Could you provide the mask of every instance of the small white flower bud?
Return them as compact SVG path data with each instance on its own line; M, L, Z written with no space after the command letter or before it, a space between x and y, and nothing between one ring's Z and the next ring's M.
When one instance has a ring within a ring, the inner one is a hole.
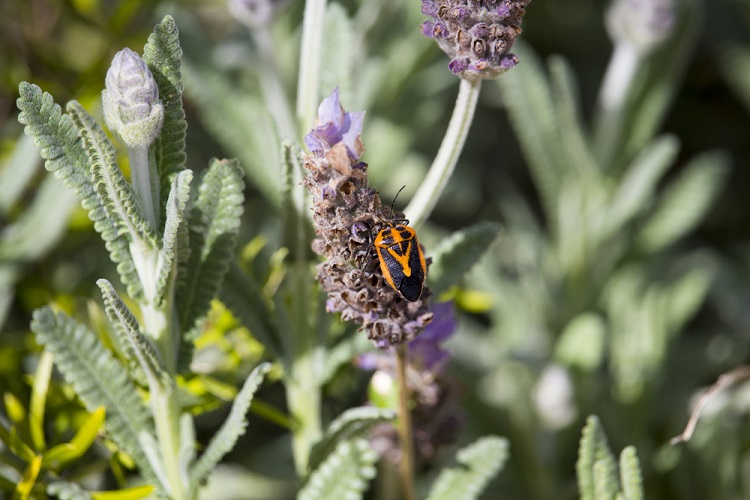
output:
M159 97L158 88L154 79L146 64L136 52L126 48L116 54L106 77L106 87L102 94L104 117L109 128L129 149L148 148L160 133L164 117L164 109Z
M606 26L611 38L616 42L625 42L630 44L639 52L643 54L651 52L668 38L672 33L676 19L676 0L614 0L606 14Z

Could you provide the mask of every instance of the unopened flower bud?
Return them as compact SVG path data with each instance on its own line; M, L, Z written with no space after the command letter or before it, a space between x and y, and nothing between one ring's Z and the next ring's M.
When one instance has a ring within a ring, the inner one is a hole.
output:
M102 94L104 117L109 128L129 149L148 148L159 135L164 120L164 109L159 97L158 87L146 64L136 52L126 48L116 54L106 77L106 87Z
M607 29L613 41L629 43L641 53L647 53L653 50L670 36L673 30L676 19L675 12L676 0L614 0L607 13L606 18Z
M449 68L452 72L467 80L490 79L497 77L518 63L517 57L509 52L516 38L521 32L520 26L526 5L532 0L473 0L469 2L462 0L422 0L422 13L435 19L426 21L422 24L422 33L426 36L435 39L441 49L450 57Z

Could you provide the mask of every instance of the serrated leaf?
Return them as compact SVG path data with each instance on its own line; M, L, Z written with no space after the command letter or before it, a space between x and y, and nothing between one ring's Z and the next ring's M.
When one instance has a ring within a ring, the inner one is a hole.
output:
M96 207L83 206L90 209L89 217L94 221L95 228L101 235L110 253L111 260L118 264L118 270L122 281L127 287L128 294L136 300L144 300L144 294L136 262L131 255L130 246L134 245L140 254L146 254L156 250L156 234L141 213L135 193L124 177L116 162L114 146L96 121L77 102L71 101L67 107L73 122L81 136L89 161L93 183L98 203Z
M172 16L165 16L160 23L156 25L144 49L143 59L148 66L157 84L160 98L164 107L164 119L161 131L153 146L161 183L162 195L160 199L166 199L173 181L173 177L185 168L186 158L186 134L187 124L182 102L183 86L181 79L181 67L182 51L179 41L179 32Z
M614 464L608 460L597 460L594 464L593 470L594 488L595 496L596 500L615 500L619 490L619 486L617 480L617 472Z
M157 290L156 296L161 304L170 299L174 291L174 284L177 277L177 269L180 263L188 262L190 252L188 230L188 224L185 212L190 193L190 183L192 179L192 171L186 170L175 175L173 181L165 208L166 219L160 254L159 252Z
M40 158L32 137L22 134L18 139L12 151L0 169L0 213L6 215L18 201L31 182L40 165Z
M77 483L69 482L59 478L56 478L47 485L47 493L60 500L91 500L92 498L90 494L79 485Z
M169 378L161 355L150 339L143 334L137 320L116 292L110 282L101 278L97 283L101 291L105 305L105 311L119 337L126 356L131 363L135 363L142 371L149 383L149 387L153 390L159 385L167 382Z
M564 152L559 133L559 127L554 114L550 112L554 107L554 99L543 67L537 55L524 43L515 43L514 51L524 63L496 80L502 91L502 100L507 109L511 123L522 147L548 220L554 222L558 196L558 188L567 169L563 162Z
M429 270L429 283L434 295L438 296L460 281L463 277L488 249L498 236L500 229L499 224L488 222L481 222L456 232L443 240L433 251L433 263Z
M676 138L671 136L665 136L655 140L649 145L632 161L619 184L608 211L605 223L606 230L611 233L616 233L632 218L649 206L649 202L653 199L659 181L675 159L679 149L679 144Z
M313 471L305 485L298 495L298 500L347 500L361 498L367 488L368 482L377 474L374 465L378 458L377 454L371 449L367 440L360 438L340 441L335 449L317 469Z
M700 155L689 162L679 176L665 189L653 213L638 236L638 242L645 251L652 252L658 251L667 247L691 231L703 218L713 203L723 186L729 171L729 158L722 152L708 152Z
M232 313L249 330L252 335L272 353L278 356L283 352L280 338L275 326L270 320L272 313L263 300L263 292L261 286L253 278L249 276L237 264L232 264L226 277L224 285L220 291L220 299Z
M263 102L245 90L240 89L221 72L204 69L205 65L191 64L189 60L185 60L183 68L187 92L203 118L202 122L222 146L233 156L238 158L250 182L262 192L267 199L278 206L280 202L281 184L281 177L278 172L279 158L279 150L276 146L268 147L280 143L273 120Z
M246 413L251 404L256 391L260 386L265 375L271 368L271 363L263 363L254 369L245 382L242 388L235 398L228 417L214 436L190 472L190 491L195 492L226 453L232 449L240 436L244 434L247 424Z
M179 273L186 278L178 282L176 303L179 311L179 322L187 343L191 342L197 334L196 324L209 312L211 300L217 296L234 255L237 234L243 209L243 195L244 185L242 173L236 160L221 160L213 159L200 184L198 196L193 205L189 223L190 245L190 258L180 266Z
M153 433L153 424L145 407L128 376L125 367L106 349L93 332L62 313L54 313L49 307L34 310L31 328L35 333L37 341L53 354L58 369L73 387L90 412L103 405L107 413L106 428L116 443L126 451L140 468L142 473L147 480L155 483L155 478L139 445L138 435L142 432Z
M588 182L598 182L600 175L600 168L595 159L587 138L581 115L581 106L579 101L577 83L570 64L560 56L551 56L548 63L551 87L553 93L562 147L566 153L567 162L581 181Z
M19 98L16 103L20 111L19 122L25 125L24 131L28 136L32 137L42 156L46 160L44 168L53 173L67 186L74 189L84 206L88 205L91 211L97 204L92 181L89 174L88 158L81 141L70 117L63 114L59 105L55 104L51 95L43 92L38 86L23 81L19 86Z
M579 456L576 465L580 500L598 500L597 491L597 486L602 487L606 486L604 483L609 481L610 476L602 474L611 474L615 469L615 460L609 448L605 434L597 417L591 414L583 430L579 446ZM596 479L595 467L599 469L599 474L604 476Z
M643 500L644 498L642 475L638 458L635 447L629 446L622 450L620 457L620 474L623 494L625 500Z
M322 438L313 447L310 454L309 468L314 471L333 451L339 442L356 438L366 438L371 429L378 423L395 419L396 415L393 410L371 407L350 408L340 415L332 422Z
M46 176L37 190L33 199L15 221L0 230L0 259L24 262L33 262L49 252L59 241L65 233L70 213L77 201L73 191L51 176ZM54 206L54 210L49 209Z
M486 486L501 470L509 455L509 445L506 439L495 436L485 436L468 446L458 451L456 458L459 466L444 469L433 484L427 498L429 500L467 500L477 498Z
M326 10L323 31L324 35L321 50L320 85L319 87L321 100L332 92L334 88L339 87L341 102L351 102L353 59L355 46L352 25L343 6L337 3L328 3Z

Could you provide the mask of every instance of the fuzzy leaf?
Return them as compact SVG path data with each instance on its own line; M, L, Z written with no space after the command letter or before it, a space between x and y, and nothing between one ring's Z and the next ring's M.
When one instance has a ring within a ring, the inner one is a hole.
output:
M321 99L329 95L335 88L339 86L341 102L347 103L351 102L352 78L354 49L356 49L351 20L349 19L343 6L337 3L329 3L326 9L323 32L324 36L321 51L320 82L319 89L322 94L318 97Z
M153 423L136 389L128 377L126 368L106 349L93 332L62 313L54 313L48 306L34 311L31 327L35 334L38 342L54 355L58 369L72 386L91 413L101 406L105 408L107 415L105 427L116 443L126 451L140 468L143 475L149 482L154 482L155 478L143 452L139 445L138 435L142 432L153 433Z
M32 137L42 156L46 160L45 167L70 188L74 189L84 206L92 211L98 204L89 172L87 154L70 117L62 114L60 106L56 104L50 94L42 92L38 86L23 81L19 86L19 98L16 103L20 111L19 122L25 125L24 131L28 136Z
M667 187L653 213L639 235L639 243L646 251L655 252L667 247L691 231L704 217L720 192L729 171L729 160L725 153L709 152L700 155L689 162L679 176Z
M675 159L680 148L676 138L669 136L665 136L655 140L640 153L629 166L622 179L610 205L606 225L609 232L616 233L632 218L648 207L648 203L652 200L659 181Z
M239 438L245 431L247 424L246 413L252 402L255 393L261 384L265 375L271 368L271 364L263 363L254 369L245 382L242 388L235 398L228 417L214 436L191 471L190 476L190 490L194 492L206 479L225 454L233 448Z
M458 451L456 458L458 463L457 467L447 468L443 470L433 484L428 496L428 500L464 500L474 499L478 497L491 479L493 479L502 468L509 455L509 445L506 439L495 436L485 436L468 446Z
M561 143L566 153L567 162L580 179L591 180L597 180L600 174L600 168L595 159L586 135L581 114L581 106L579 102L577 83L569 63L560 56L551 56L548 63L551 83L558 120Z
M502 91L503 102L508 111L510 121L519 140L533 177L548 220L554 222L558 196L558 190L562 176L566 174L566 166L562 163L565 154L559 133L560 124L556 120L555 114L550 112L554 107L554 99L543 67L538 57L529 47L522 43L515 43L514 51L524 63L496 80Z
M615 470L615 461L609 447L601 425L597 417L593 415L588 417L587 422L583 430L579 448L579 456L576 466L580 500L598 500L597 492L603 487L609 487L611 475ZM596 475L595 468L599 469L599 479Z
M174 177L165 208L166 219L162 242L162 246L159 256L157 290L158 301L163 302L169 300L174 292L174 284L177 277L177 267L180 262L187 262L190 255L187 218L185 212L190 193L190 183L192 179L192 171L186 170L179 173Z
M186 134L187 124L182 102L183 88L180 70L181 66L182 52L179 41L179 33L174 20L171 16L165 16L160 23L156 25L146 44L143 57L157 84L160 98L164 107L164 120L160 134L153 146L161 183L162 195L160 199L166 199L173 181L173 176L185 169L186 157Z
M83 108L79 103L72 101L67 107L74 124L77 128L82 139L88 158L95 190L99 204L95 207L83 206L90 209L89 217L94 221L95 229L100 232L110 253L111 260L117 263L122 282L127 286L128 294L136 300L143 300L144 294L136 265L131 255L130 246L134 245L140 253L146 253L156 248L156 235L140 212L138 201L132 187L125 179L116 162L114 146L99 125Z
M377 454L371 449L367 440L362 438L340 441L333 452L326 459L310 476L305 486L298 494L298 500L345 500L361 498L367 487L367 482L375 476L376 472L374 465L378 458Z
M438 296L454 285L458 283L462 278L481 257L495 240L500 232L500 227L497 223L481 222L456 232L443 240L433 253L433 263L429 270L429 283L434 295Z
M191 102L196 105L206 127L223 147L239 160L250 182L260 190L266 198L278 206L281 192L281 177L278 173L279 157L278 147L268 147L280 143L273 120L263 103L244 89L240 89L221 72L204 69L205 65L193 64L186 60L183 67L187 92L191 98Z
M263 300L262 286L251 277L247 275L243 269L233 263L226 277L224 285L220 291L220 299L250 332L262 344L272 353L278 356L282 351L282 346L280 338L275 326L269 319L273 314Z
M55 478L53 482L50 482L47 486L47 493L60 500L92 500L92 496L78 484L73 482L69 482L59 478Z
M0 214L7 216L11 209L19 200L29 186L40 166L40 158L34 141L31 137L22 134L18 139L11 153L0 167Z
M118 295L109 281L100 278L97 283L101 290L105 306L105 311L120 339L121 344L124 348L124 352L130 363L138 366L149 382L149 386L153 389L156 384L167 383L169 377L163 361L159 352L150 339L142 333L138 321Z
M70 213L74 207L76 202L75 195L72 190L64 186L56 179L51 176L46 176L39 187L32 201L14 222L0 230L0 259L24 262L33 262L49 252L59 241L65 233ZM54 206L54 210L49 209Z
M629 446L622 450L620 457L620 472L622 488L625 500L643 500L644 498L642 475L638 458L635 447Z
M599 460L594 463L593 471L594 487L594 492L596 500L615 500L618 493L619 488L615 466L610 460Z
M397 415L391 410L372 407L359 407L349 409L340 415L332 422L322 438L314 445L310 454L309 469L314 470L331 454L339 442L356 438L366 438L371 429L378 423L395 419Z
M200 184L198 196L193 205L189 226L190 236L190 258L179 268L179 274L186 278L178 282L176 303L179 309L179 321L182 331L186 333L186 343L192 341L198 333L196 324L209 312L211 300L217 295L233 258L237 234L243 209L243 196L244 184L240 168L236 160L219 160L213 159Z

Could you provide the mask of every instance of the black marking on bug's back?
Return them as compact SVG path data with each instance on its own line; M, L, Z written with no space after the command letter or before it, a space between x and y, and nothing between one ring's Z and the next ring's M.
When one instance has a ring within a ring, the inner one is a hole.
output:
M389 246L389 250L393 251L396 254L401 257L401 256L405 255L409 252L410 242L406 241L401 241L403 242L395 243Z
M420 260L419 251L411 251L408 264L411 270L411 276L406 276L401 272L398 280L394 279L397 289L404 298L412 302L418 301L422 293L425 276Z
M412 238L413 238L413 233L407 229L403 228L405 229L401 229L399 233L400 237L404 240L408 240Z

